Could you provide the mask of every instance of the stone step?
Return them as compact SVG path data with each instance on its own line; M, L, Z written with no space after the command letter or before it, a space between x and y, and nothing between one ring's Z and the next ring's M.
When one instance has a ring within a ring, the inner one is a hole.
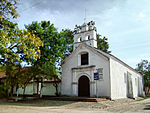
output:
M77 101L90 102L98 102L105 101L108 99L104 98L96 98L82 97L43 97L43 99L53 100L66 101Z

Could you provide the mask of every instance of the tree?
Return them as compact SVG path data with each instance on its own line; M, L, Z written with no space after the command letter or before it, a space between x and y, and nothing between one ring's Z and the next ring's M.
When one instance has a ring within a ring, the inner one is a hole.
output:
M13 67L17 67L18 65L19 64L23 62L23 61L32 62L32 59L35 59L40 58L40 53L39 46L42 46L42 43L40 39L40 38L34 36L36 35L32 35L26 30L20 30L17 25L17 23L14 23L9 20L12 20L13 18L17 18L16 6L17 0L3 0L1 1L0 2L0 24L0 64L4 66L5 66L7 79L6 78L7 89L11 88L11 94L12 96L13 88L17 83L16 78L16 76L14 72L13 73L14 69Z
M68 29L64 29L59 33L61 38L62 38L62 42L60 43L62 43L62 47L65 47L61 49L63 50L63 55L62 60L63 60L69 55L70 55L73 50L73 45L74 39L73 41L74 34L73 36L73 31L72 31Z
M61 64L65 58L67 56L72 52L73 46L73 32L70 30L66 29L59 32L57 30L52 23L49 22L51 21L43 21L39 22L32 22L32 24L28 25L25 26L28 31L32 34L33 34L38 37L40 37L40 38L44 45L43 47L40 47L41 55L40 59L37 59L33 64L34 71L35 77L34 79L37 81L37 88L40 81L42 84L42 82L45 77L48 78L55 78L57 77L55 76L59 74L55 72L58 70L60 70L61 66ZM57 91L57 86L56 84L53 86L56 86L56 93ZM48 76L45 76L46 75Z
M58 76L59 73L58 70L57 70L55 65L49 62L44 62L46 63L41 66L43 67L40 67L41 73L42 74L46 76L43 77L42 75L43 78L50 79L54 80L53 85L55 87L56 91L55 95L56 93L56 96L59 96L58 87L60 80ZM41 83L41 86L43 86L42 84L43 80ZM42 90L43 87L40 89Z
M109 45L107 41L108 40L104 35L103 39L102 36L98 34L97 35L97 47L98 49L103 51L104 52L108 53L112 52L107 49L109 49Z
M11 18L17 18L18 16L16 9L16 7L17 9L16 4L18 0L1 0L0 3L0 18L5 20L9 20Z
M35 60L32 65L33 65L34 82L35 80L37 83L37 95L38 93L39 82L42 83L43 79L47 77L45 75L49 74L48 76L51 76L51 73L53 73L54 72L49 73L46 73L46 71L48 71L43 69L47 65L48 68L47 69L49 68L49 64L55 65L54 64L57 62L55 61L59 61L60 57L58 56L61 56L60 51L60 49L58 49L60 45L60 41L59 36L57 30L54 26L55 25L51 24L48 20L48 23L47 21L43 21L39 23L37 22L32 22L32 24L28 25L25 26L28 31L32 34L36 35L38 38L39 36L44 45L43 48L41 45L40 49L41 51L41 55L40 59Z
M24 96L26 88L26 87L28 84L33 78L32 68L31 67L27 67L21 68L21 65L20 68L19 68L16 70L14 71L16 71L15 76L16 74L16 79L15 80L17 81L16 90L18 87L22 87L23 89L23 96Z
M141 62L137 64L137 66L136 70L143 75L144 81L144 88L147 95L149 94L150 86L150 62L147 61L149 60L142 60Z
M40 38L38 38L24 30L24 31L18 29L18 27L12 23L13 27L7 27L0 31L1 36L0 34L1 39L0 44L0 63L6 66L6 75L8 76L7 79L9 85L14 86L15 81L12 81L15 75L14 75L13 71L13 67L20 63L24 61L31 62L32 62L31 59L36 58L34 59L40 58L40 54L39 45L42 45Z
M73 33L72 31L67 29L65 30L63 30L59 33L56 28L55 28L53 24L50 23L50 21L41 21L40 23L36 22L32 22L32 24L28 25L26 25L26 29L32 34L35 34L35 36L40 37L41 41L45 44L44 45L43 47L40 47L41 53L41 58L37 61L43 62L51 60L54 63L58 63L63 58L71 52L72 52L73 44Z

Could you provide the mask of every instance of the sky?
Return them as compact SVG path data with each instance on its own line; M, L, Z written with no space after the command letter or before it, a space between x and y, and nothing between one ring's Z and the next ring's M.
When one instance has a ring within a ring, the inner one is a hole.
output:
M107 37L109 44L110 48L109 49L113 55L117 57L132 67L136 69L136 65L143 59L150 60L150 0L20 0L18 4L18 9L19 17L16 21L21 29L23 29L25 25L31 24L34 20L39 22L44 20L49 21L54 24L54 25L60 32L62 28L63 29L69 29L74 30L75 25L81 25L84 23L84 19L86 16L86 23L92 20L95 21L97 29L97 33ZM86 8L86 13L84 12Z

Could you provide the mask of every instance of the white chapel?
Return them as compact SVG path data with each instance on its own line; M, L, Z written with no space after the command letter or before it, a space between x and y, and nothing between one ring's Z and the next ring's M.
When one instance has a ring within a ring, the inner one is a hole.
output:
M106 53L98 49L97 48L97 36L96 38L97 33L95 25L96 24L92 21L79 26L75 26L74 35L74 42L73 51L71 55L66 58L63 65L62 66L62 73L61 94L64 95L69 96L90 97L104 97L112 99L127 98L135 98L139 96L144 96L143 85L143 79L141 74L139 73L134 69L119 59L111 54Z

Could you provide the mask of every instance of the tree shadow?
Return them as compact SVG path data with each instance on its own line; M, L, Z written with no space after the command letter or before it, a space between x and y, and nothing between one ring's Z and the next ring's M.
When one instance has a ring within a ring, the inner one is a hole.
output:
M146 105L144 109L145 110L150 110L150 105Z
M1 100L0 101L0 105L5 106L9 105L14 106L25 106L40 107L49 107L54 106L52 107L57 106L62 106L74 103L78 102L76 101L68 101L54 100L39 99L34 99L32 100L31 98L30 100L16 101Z

